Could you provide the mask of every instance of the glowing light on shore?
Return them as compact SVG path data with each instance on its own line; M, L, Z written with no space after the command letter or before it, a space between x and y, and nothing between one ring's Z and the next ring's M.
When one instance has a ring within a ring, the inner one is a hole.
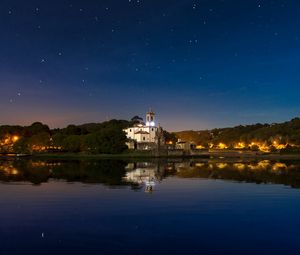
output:
M270 152L270 147L265 143L255 142L251 142L249 146L250 148L255 146L256 147L261 151L266 153Z
M5 151L12 151L12 149L13 145L21 138L17 135L7 135L1 140L0 141L0 146L5 147Z
M274 140L273 145L274 147L279 150L284 149L289 145L287 144L280 144L279 142L275 141Z
M12 142L16 142L20 139L19 136L15 136L17 135L13 136L12 140L14 141Z
M234 147L236 149L244 149L246 147L245 143L241 142L237 143Z
M218 149L226 149L229 147L227 145L223 143L219 143L217 146Z

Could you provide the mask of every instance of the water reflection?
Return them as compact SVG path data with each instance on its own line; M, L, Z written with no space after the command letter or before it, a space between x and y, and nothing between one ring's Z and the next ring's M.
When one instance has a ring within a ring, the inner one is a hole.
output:
M220 179L244 182L265 183L284 184L296 188L300 188L300 161L292 161L280 162L267 160L255 161L248 160L250 161L244 161L236 162L232 161L224 162L207 161L207 162L184 164L177 168L177 176L184 178L201 178Z
M96 183L101 183L110 186L122 185L123 186L130 186L135 190L143 190L147 192L153 192L163 179L169 176L176 176L180 178L196 178L219 179L243 182L264 183L284 184L296 188L300 188L300 161L276 161L264 160L258 161L248 160L250 161L218 160L168 161L136 162L127 162L119 160L31 160L4 160L0 161L0 180L3 182L29 182L35 185L47 182L51 179L62 180L69 182Z
M107 160L99 161L73 160L59 160L61 161L51 160L40 161L34 160L12 160L8 161L0 161L0 180L6 182L30 182L34 184L40 184L44 182L48 182L50 179L63 180L70 182L95 183L101 183L113 186L125 184L123 178L126 172L125 167L126 163L122 161L112 161Z
M126 168L127 171L124 180L128 182L129 183L133 183L136 187L140 189L144 187L145 192L153 192L155 187L157 183L161 182L165 175L165 173L163 165L158 162L154 163L155 162L137 162L133 163L129 163Z

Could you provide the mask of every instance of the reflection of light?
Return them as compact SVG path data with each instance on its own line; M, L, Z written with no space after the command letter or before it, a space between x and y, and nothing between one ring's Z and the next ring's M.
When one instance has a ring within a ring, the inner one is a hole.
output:
M271 164L269 160L263 160L255 164L248 164L248 168L252 170L265 170L270 167Z
M234 163L233 165L236 169L240 170L244 170L246 166L245 164L241 163Z
M227 163L216 163L216 166L220 169L226 168L228 165Z
M0 171L2 171L6 173L4 174L11 175L18 175L19 173L17 169L12 166L0 166Z
M283 170L284 168L284 170L288 168L286 164L277 162L278 163L276 163L272 166L272 170L274 171Z
M205 149L205 147L201 145L198 145L197 144L196 149Z
M270 161L268 160L263 160L258 163L258 167L266 169L264 168L266 168L270 166Z

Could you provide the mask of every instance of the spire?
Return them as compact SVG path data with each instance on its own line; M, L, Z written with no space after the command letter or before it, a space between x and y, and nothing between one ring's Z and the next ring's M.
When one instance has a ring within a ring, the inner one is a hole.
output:
M152 111L152 107L149 107L149 109L148 113L153 113L154 115L153 109Z

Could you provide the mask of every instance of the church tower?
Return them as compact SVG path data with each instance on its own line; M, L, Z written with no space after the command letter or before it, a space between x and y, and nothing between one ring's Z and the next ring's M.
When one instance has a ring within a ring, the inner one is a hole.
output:
M154 127L155 125L155 114L151 109L146 115L146 126L151 127L149 126Z

